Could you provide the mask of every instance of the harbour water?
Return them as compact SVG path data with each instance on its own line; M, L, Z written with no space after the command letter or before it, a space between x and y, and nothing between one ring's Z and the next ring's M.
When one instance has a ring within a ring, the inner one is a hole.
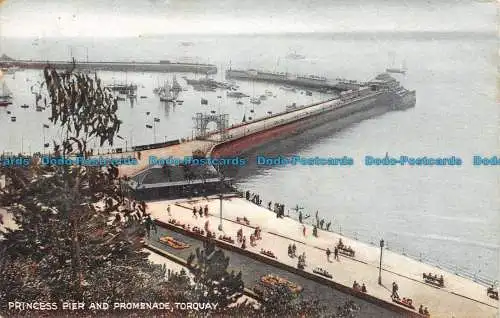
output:
M63 38L41 39L34 45L33 39L1 39L1 52L14 58L52 60L67 60L70 46L75 57L84 61L87 47L90 60L155 61L162 59L214 63L220 68L214 79L221 80L225 68L250 68L362 80L370 79L388 66L388 55L394 51L399 60L405 60L409 70L406 76L400 78L404 86L417 91L417 104L415 108L402 112L394 112L356 124L329 136L287 149L288 153L308 157L352 156L356 163L351 167L291 167L255 168L238 181L239 186L262 195L264 201L280 201L290 208L298 204L313 216L317 209L321 218L332 220L335 230L375 244L383 237L390 248L480 277L496 278L499 268L499 213L498 180L492 167L472 167L472 156L477 155L495 155L499 148L498 133L499 114L495 93L495 38L482 34L395 34L377 37L369 34L345 35L328 34L283 36L276 35L240 36L173 36L92 40ZM238 82L241 91L250 95L261 95L268 89L277 95L253 107L246 98L243 105L237 105L235 99L226 98L225 91L207 92L194 92L192 88L180 94L184 105L166 106L151 91L166 79L172 79L172 74L99 72L98 76L108 83L127 81L139 84L137 96L146 95L147 99L137 99L133 106L127 101L120 102L120 114L124 122L121 133L129 146L191 136L193 129L192 118L195 112L212 110L230 113L230 123L240 122L244 115L256 117L283 110L294 101L299 105L325 98L316 92L312 96L280 90L278 86L261 83ZM22 104L35 104L29 87L41 79L40 71L26 70L4 77L14 96L14 104L6 109L0 109L0 151L39 151L44 137L57 136L57 130L41 128L50 113L20 108ZM392 155L425 156L459 156L465 161L461 167L367 167L362 163L365 155L384 156L387 151ZM153 117L160 117L154 132L144 126L153 123ZM186 86L181 76L195 78L195 74L176 74L182 85ZM295 51L305 59L291 59L286 56ZM12 123L5 110L10 110L18 122ZM200 105L201 97L209 99L209 106Z

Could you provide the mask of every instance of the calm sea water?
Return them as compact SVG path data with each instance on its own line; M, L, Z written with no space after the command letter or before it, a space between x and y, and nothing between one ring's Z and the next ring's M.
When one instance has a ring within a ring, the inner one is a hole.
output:
M333 228L368 242L377 242L381 237L387 241L390 248L457 267L461 270L480 276L496 277L498 272L499 222L498 179L493 168L474 168L471 163L473 154L495 155L499 150L498 132L499 114L495 93L495 39L484 36L467 35L449 37L443 34L430 36L398 35L375 38L368 35L351 37L324 34L303 36L179 36L146 38L99 40L53 39L2 39L1 52L15 58L68 60L71 52L77 59L85 60L87 49L89 60L120 60L153 61L165 59L214 63L220 68L253 68L365 80L369 79L387 67L391 56L395 56L396 65L404 59L410 72L401 80L406 87L417 90L417 107L404 112L394 112L356 124L329 136L289 150L302 156L352 156L355 161L355 166L342 168L297 166L254 170L250 176L238 181L240 187L261 193L264 200L281 201L288 207L298 204L311 214L318 210L321 217L333 221ZM240 122L243 116L263 116L269 111L276 112L293 102L301 104L326 98L318 93L311 97L298 93L286 93L275 86L259 83L240 82L241 90L251 95L261 95L268 89L278 95L253 108L245 99L245 105L236 105L235 100L227 99L224 91L201 93L190 90L182 93L183 106L166 106L153 96L152 89L163 81L172 79L172 74L99 72L99 76L108 83L127 80L139 84L138 95L149 96L131 105L128 101L120 103L120 113L124 122L121 134L127 141L127 145L148 143L192 135L193 126L192 117L196 112L214 110L229 113L231 123ZM39 71L26 70L4 78L15 96L15 104L8 108L17 118L16 124L10 121L5 109L0 109L0 151L40 150L44 136L47 141L58 133L55 129L42 130L49 113L19 108L24 102L33 105L34 99L29 87L41 79ZM392 167L384 168L364 167L364 155L384 156L387 151L393 155L426 156L460 156L464 162L463 167L429 168ZM154 115L162 119L153 132L144 126L152 123ZM294 52L306 56L301 60L286 59L287 55ZM200 106L200 96L209 99L210 106ZM224 75L220 72L213 78L222 79ZM183 85L182 74L177 74L178 78ZM183 74L191 78L195 74ZM118 146L126 146L121 140Z

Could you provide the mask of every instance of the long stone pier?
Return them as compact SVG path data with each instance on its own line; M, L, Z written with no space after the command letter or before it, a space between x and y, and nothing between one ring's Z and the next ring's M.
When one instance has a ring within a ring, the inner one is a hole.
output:
M109 156L118 157L134 156L138 161L138 165L134 166L120 166L120 173L123 175L131 176L145 169L149 166L148 156L165 157L171 156L179 158L192 155L194 151L200 150L208 155L216 157L225 156L232 156L244 152L250 148L277 138L281 136L285 136L292 131L297 131L302 125L302 121L320 122L325 120L324 114L332 112L338 112L338 117L347 116L354 111L350 108L355 106L357 99L347 102L343 102L339 99L332 99L308 105L299 105L294 109L259 118L243 123L230 126L222 132L213 132L206 135L204 137L193 140L184 141L179 144L160 148L149 149L141 151L141 158L138 158L138 151L118 153Z

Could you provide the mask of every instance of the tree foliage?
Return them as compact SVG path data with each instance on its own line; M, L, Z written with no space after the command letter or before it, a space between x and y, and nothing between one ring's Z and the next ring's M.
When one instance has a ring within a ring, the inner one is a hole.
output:
M118 118L117 113L118 108L117 99L113 97L110 91L104 88L101 81L95 73L94 79L85 74L77 73L72 71L61 73L50 67L45 67L44 72L44 82L50 102L47 106L47 98L43 99L46 107L50 107L51 113L50 121L55 125L62 127L64 139L61 145L54 144L56 148L62 146L63 153L70 153L77 149L79 154L85 154L88 142L91 138L97 138L101 147L107 142L112 147L114 139L120 128L121 122Z
M133 240L135 229L139 229L143 215L138 209L130 208L122 196L117 167L63 166L45 166L34 164L28 169L21 167L0 167L0 175L5 175L7 187L0 190L0 204L7 207L19 228L0 233L1 272L8 274L0 276L0 303L5 304L9 301L89 301L144 300L153 301L162 299L161 285L165 273L159 268L151 265L141 247ZM99 79L69 72L60 73L48 66L44 71L46 88L52 110L51 122L61 128L65 133L61 143L54 142L54 152L64 156L85 155L88 139L95 135L103 142L111 143L121 124L116 115L116 103L111 94L102 88ZM22 275L15 275L19 270L24 270Z
M225 308L239 299L243 294L244 289L241 272L235 274L233 270L230 274L227 270L229 265L229 258L225 256L223 251L215 248L214 244L206 241L204 245L204 250L196 249L196 258L197 264L192 270L194 277L194 282L193 299L204 300L210 302L218 303L220 308Z

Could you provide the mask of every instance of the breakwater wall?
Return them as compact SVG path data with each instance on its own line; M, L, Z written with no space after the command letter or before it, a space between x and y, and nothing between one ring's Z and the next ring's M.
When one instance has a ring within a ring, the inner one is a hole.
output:
M332 80L301 76L297 77L290 77L285 74L276 74L261 72L252 73L252 72L240 70L228 70L225 75L227 79L233 79L255 81L268 82L277 84L321 90L332 90L338 92L346 90L359 88L361 84L351 80L348 86L345 81L332 81Z
M78 70L88 70L92 71L96 70L107 71L140 72L184 72L208 74L217 74L217 68L215 65L207 64L184 63L136 62L76 62L75 65ZM72 62L58 61L42 61L20 60L0 60L0 67L4 68L15 67L26 69L42 69L49 64L57 69L70 69L74 66Z

